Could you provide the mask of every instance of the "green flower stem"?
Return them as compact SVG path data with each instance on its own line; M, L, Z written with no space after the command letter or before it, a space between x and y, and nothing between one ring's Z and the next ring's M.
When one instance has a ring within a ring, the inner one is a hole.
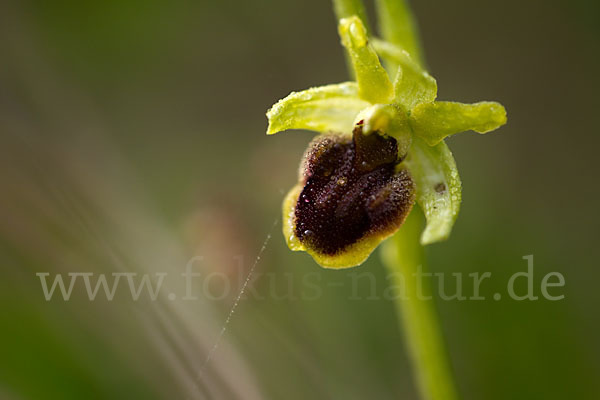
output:
M365 8L362 0L333 0L333 4L336 17L338 21L343 18L347 18L355 15L359 17L362 21L364 25L367 30L367 34L371 35L370 29Z
M434 301L431 297L431 290L430 281L423 279L424 269L424 258L423 249L419 242L420 235L422 228L422 217L417 210L413 210L401 229L392 237L385 242L382 251L383 262L392 274L395 286L403 289L395 301L399 320L404 330L406 342L415 372L415 377L423 400L455 400L459 399L454 383L450 365L443 338L437 312Z
M459 400L458 396L434 301L431 297L431 283L416 275L424 273L424 252L420 242L422 227L422 216L417 210L413 210L400 230L384 244L382 251L384 264L393 275L397 286L405 288L403 296L396 298L396 311L404 329L408 350L411 356L419 389L424 400ZM376 4L383 38L387 41L408 51L419 64L423 65L423 56L420 46L416 24L406 0L378 0Z
M423 60L421 48L417 32L416 22L406 1L398 0L376 0L376 7L381 36L387 41L400 46L409 53L412 58L423 67Z

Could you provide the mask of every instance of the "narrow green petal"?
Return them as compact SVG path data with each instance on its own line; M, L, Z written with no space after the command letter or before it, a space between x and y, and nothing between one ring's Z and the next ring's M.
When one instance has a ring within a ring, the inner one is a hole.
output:
M390 103L393 97L393 86L386 71L382 66L376 53L369 43L366 29L361 21L356 15L349 18L345 18L340 21L338 28L339 33L343 45L346 49L351 59L358 85L358 93L361 98L371 103Z
M267 134L272 134L289 129L303 129L321 132L351 132L354 119L358 112L370 105L359 98L357 84L353 82L347 82L313 88L299 92L294 92L276 103L267 113L269 123Z
M376 6L382 37L389 42L407 51L415 61L421 65L423 64L422 55L418 38L416 23L411 11L405 1L399 0L376 0Z
M432 146L442 141L446 137L461 132L472 130L482 134L496 129L506 123L507 119L505 108L501 104L494 102L481 102L473 104L466 104L454 102L433 102L435 103L422 104L413 109L410 116L410 124L415 134L420 137Z
M437 84L435 79L419 66L405 50L388 42L376 39L372 39L373 46L384 59L389 60L399 67L398 71L394 84L395 102L410 110L419 104L433 102L437 95Z
M415 137L405 162L416 185L417 202L425 214L427 225L421 237L421 243L425 245L444 240L448 238L459 211L461 199L461 183L453 156L444 142L440 142L435 146L430 146L421 140Z

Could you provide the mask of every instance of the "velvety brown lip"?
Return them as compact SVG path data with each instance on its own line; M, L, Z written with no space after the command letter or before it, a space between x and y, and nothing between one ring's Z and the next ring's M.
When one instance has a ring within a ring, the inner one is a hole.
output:
M395 139L375 133L363 135L360 128L354 130L352 138L335 135L318 136L307 149L303 166L303 187L295 208L295 234L304 245L321 254L330 255L337 254L364 237L397 229L402 223L414 203L414 184L406 171L394 171L398 161L398 147Z

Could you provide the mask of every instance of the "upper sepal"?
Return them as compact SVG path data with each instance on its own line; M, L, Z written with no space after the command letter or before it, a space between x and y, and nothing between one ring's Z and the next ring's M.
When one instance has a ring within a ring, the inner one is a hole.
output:
M338 26L338 30L342 44L345 48L352 62L353 67L358 85L358 93L361 98L373 104L380 103L390 103L393 97L393 86L387 73L381 64L377 54L369 43L366 29L361 20L356 16L341 19Z

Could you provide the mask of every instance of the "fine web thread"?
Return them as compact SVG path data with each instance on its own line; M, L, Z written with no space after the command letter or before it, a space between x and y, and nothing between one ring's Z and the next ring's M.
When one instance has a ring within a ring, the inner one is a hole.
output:
M276 219L273 223L269 232L266 237L258 254L252 265L242 286L232 305L221 329L212 347L207 356L206 360L201 368L200 375L203 374L208 364L213 357L218 348L235 311L240 302L243 295L252 277L252 275L257 265L271 238L273 230L279 220Z

